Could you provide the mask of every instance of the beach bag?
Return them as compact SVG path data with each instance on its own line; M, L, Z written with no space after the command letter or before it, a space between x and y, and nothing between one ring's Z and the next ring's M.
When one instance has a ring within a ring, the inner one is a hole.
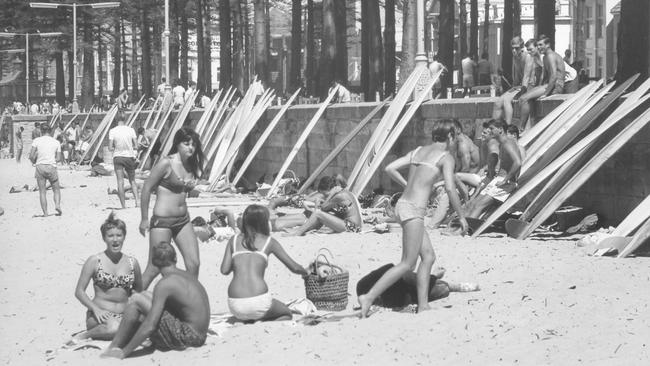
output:
M314 261L310 266L310 273L304 277L306 296L308 300L312 301L318 310L337 311L342 311L347 307L348 299L348 293L349 273L338 266L331 264L332 253L327 249L321 247ZM330 259L326 256L328 252Z

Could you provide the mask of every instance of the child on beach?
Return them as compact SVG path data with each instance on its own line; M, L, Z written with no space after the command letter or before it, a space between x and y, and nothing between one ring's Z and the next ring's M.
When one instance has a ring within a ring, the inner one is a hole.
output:
M270 237L269 209L259 205L250 205L244 211L241 224L242 234L234 237L227 243L221 267L221 273L225 275L233 272L233 278L228 289L228 305L231 312L236 318L245 321L268 320L287 320L292 318L290 309L283 303L271 297L268 291L268 287L264 279L264 274L267 267L269 254L274 254L291 272L305 276L309 274L307 270L292 259L285 251L278 241Z
M84 339L88 338L111 341L117 330L130 295L134 292L142 292L142 283L140 267L137 260L133 257L122 253L122 249L126 234L126 224L121 220L116 218L112 212L100 228L106 246L105 250L88 258L83 266L75 291L75 296L88 310L86 314L86 324L87 330L75 336L75 339ZM86 293L86 289L91 279L93 280L95 296L92 300Z

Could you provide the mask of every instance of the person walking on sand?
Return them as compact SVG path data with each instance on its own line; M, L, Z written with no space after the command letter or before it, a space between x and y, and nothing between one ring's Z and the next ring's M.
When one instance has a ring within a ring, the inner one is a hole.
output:
M376 298L408 272L414 269L419 256L421 261L417 270L417 294L418 312L429 310L428 297L431 268L436 258L430 239L424 228L424 217L428 200L434 184L442 176L445 183L445 188L454 209L458 214L463 235L467 230L468 225L463 214L455 183L454 171L455 167L455 162L452 150L457 133L453 120L445 120L434 123L432 134L432 143L428 145L419 147L404 156L397 159L388 165L385 170L390 177L404 187L404 192L395 207L395 214L403 229L402 261L383 274L367 294L357 297L361 307L361 318L367 317L371 306ZM401 175L398 170L409 166L408 180Z
M20 163L21 161L23 150L23 143L22 134L24 130L24 127L20 126L16 132L15 134L16 140L16 154L15 158L17 163Z
M35 165L35 176L39 190L40 203L43 213L43 217L48 216L47 198L46 194L47 190L47 181L49 181L53 191L56 214L54 215L60 216L62 212L60 203L61 199L60 186L56 163L61 157L61 144L51 136L51 127L44 123L41 128L43 136L36 138L32 143L29 158L31 162Z
M197 278L200 266L198 243L189 215L186 200L188 192L192 191L203 172L204 157L199 136L194 130L188 127L181 127L174 136L172 148L168 157L161 158L159 162L154 166L142 189L141 202L141 222L139 227L140 233L144 236L149 229L150 250L148 263L143 275L143 283L145 290L160 271L151 262L152 255L151 248L157 243L173 239L183 257L187 272ZM149 203L153 189L156 189L156 200L150 222L149 220Z
M250 205L245 210L242 217L242 235L235 235L227 244L221 266L221 273L227 275L233 272L233 278L228 289L228 305L231 312L236 318L245 321L268 320L288 320L292 317L290 309L283 303L271 297L264 276L270 254L274 254L284 265L294 273L306 276L309 272L293 260L285 251L278 241L270 237L271 225L269 219L269 212L267 208L259 205Z
M201 347L205 342L210 320L210 305L206 290L196 277L176 267L177 258L174 248L165 240L152 247L152 261L163 277L156 285L153 292L141 292L130 297L129 303L124 311L122 320L116 334L107 349L101 354L102 358L115 358L122 359L130 355L145 339L149 338L154 348L162 351L175 350L183 350L189 347Z
M137 138L134 129L125 125L124 115L118 115L118 125L109 131L109 146L113 153L113 161L117 183L118 195L122 208L126 208L125 202L124 179L124 173L126 172L129 182L131 186L135 201L135 206L138 207L138 190L135 181L136 157L135 145L137 147Z
M134 292L142 292L141 272L138 262L134 257L124 254L122 250L126 234L126 224L111 213L100 228L102 238L106 245L106 249L102 252L89 257L82 268L75 291L75 296L88 310L86 314L86 324L87 330L75 336L75 340L88 338L103 340L112 340L119 326L130 295ZM95 296L92 300L86 293L86 288L92 278Z

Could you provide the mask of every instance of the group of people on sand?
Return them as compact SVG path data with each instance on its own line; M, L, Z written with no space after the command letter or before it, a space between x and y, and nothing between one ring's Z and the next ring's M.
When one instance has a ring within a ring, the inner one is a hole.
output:
M130 354L148 337L155 348L166 350L200 346L205 342L210 318L210 309L207 292L198 281L200 263L198 242L190 221L186 201L187 192L192 189L201 175L204 158L198 134L190 128L184 126L174 136L171 154L156 164L144 184L141 197L141 219L139 230L142 235L149 234L150 252L143 273L137 260L121 252L126 235L126 224L111 214L101 227L101 235L107 247L104 251L88 258L82 269L76 289L75 295L88 310L86 318L86 331L75 336L79 339L88 338L113 340L102 356L124 358ZM270 214L266 207L252 204L244 211L240 225L241 233L231 238L226 247L220 271L225 275L233 273L233 278L228 290L228 303L231 314L243 321L291 318L291 312L286 305L270 297L264 277L269 255L273 254L294 273L306 275L307 270L295 262L275 239L271 238ZM183 257L185 271L176 267L176 252L171 243L172 239ZM150 196L154 190L157 196L151 218L149 214ZM163 276L151 292L145 292L159 273ZM95 295L91 300L85 291L92 279Z

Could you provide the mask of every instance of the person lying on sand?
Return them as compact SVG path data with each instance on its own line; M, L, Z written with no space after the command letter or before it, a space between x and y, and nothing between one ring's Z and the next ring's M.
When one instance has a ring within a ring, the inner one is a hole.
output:
M270 211L272 227L273 231L280 231L299 226L305 224L311 214L311 209L318 207L324 202L327 197L327 193L332 187L336 186L336 178L329 176L325 176L320 179L318 185L317 190L306 195L300 194L285 196L280 196L272 198L268 207ZM290 214L284 214L278 213L276 209L285 206L289 206L306 210L302 213Z
M101 357L112 357L122 359L130 355L148 337L156 350L183 350L189 347L200 347L205 343L210 319L210 306L206 290L198 281L195 276L177 268L176 264L177 260L175 249L167 241L162 241L152 246L152 262L162 275L162 279L156 284L153 292L144 292L133 295L124 311L122 320L113 340L106 350L102 353Z
M232 314L238 319L244 321L269 320L288 320L292 317L290 309L283 303L271 297L264 279L264 274L268 264L269 255L274 254L291 272L305 276L309 274L307 270L292 259L285 251L278 241L270 237L269 209L259 205L250 205L245 210L242 217L242 234L234 236L227 244L221 266L221 273L225 275L233 273L233 277L228 289L228 306Z
M215 239L219 241L226 239L230 239L238 230L237 220L233 210L223 206L216 206L210 213L210 221L206 221L203 217L199 216L194 218L191 222L196 235L200 241L205 242Z
M374 300L373 305L390 308L403 308L417 303L417 276L415 272L410 271L388 288ZM430 277L428 297L429 302L448 297L450 292L460 292L479 291L479 286L475 284L465 283L458 284L450 283L441 280L445 273L445 269L439 268L434 270ZM357 296L365 295L386 271L395 266L391 262L373 271L361 278L357 284L356 288Z
M101 340L111 340L116 333L129 297L134 292L142 291L141 269L138 262L134 257L121 253L126 235L126 224L111 213L100 228L106 246L105 250L88 258L83 267L76 286L75 296L88 310L86 314L86 326L87 330L75 336L74 340L90 338ZM86 288L92 278L95 295L92 300L86 293Z
M107 188L107 193L110 195L118 195L118 189L114 188ZM126 185L125 183L124 187L124 191L125 193L132 192L132 189L130 185ZM136 183L136 184L138 191L142 191L141 190L143 186L143 183Z
M347 232L360 233L362 225L361 208L355 196L348 190L339 185L335 185L325 192L327 197L320 207L306 208L306 210L311 212L306 222L293 231L289 231L286 235L293 236L301 236L311 230L318 229L324 226L328 227L336 233Z

